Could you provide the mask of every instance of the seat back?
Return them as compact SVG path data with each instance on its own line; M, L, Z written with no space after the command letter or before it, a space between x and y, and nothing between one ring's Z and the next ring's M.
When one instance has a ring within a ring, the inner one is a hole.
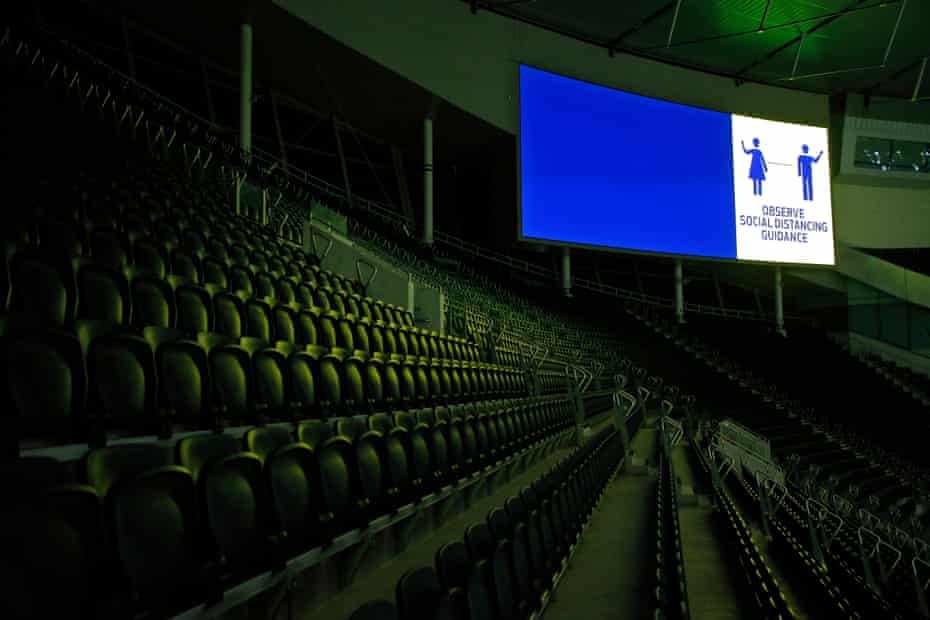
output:
M281 426L267 426L249 429L245 434L244 439L245 449L255 454L262 463L272 454L277 450L293 442L293 438L289 429Z

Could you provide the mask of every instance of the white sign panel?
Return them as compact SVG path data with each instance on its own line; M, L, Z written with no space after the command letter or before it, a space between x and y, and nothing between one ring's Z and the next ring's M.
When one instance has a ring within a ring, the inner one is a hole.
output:
M732 135L737 259L809 264L834 264L834 251L827 130L823 128L765 120L732 114Z

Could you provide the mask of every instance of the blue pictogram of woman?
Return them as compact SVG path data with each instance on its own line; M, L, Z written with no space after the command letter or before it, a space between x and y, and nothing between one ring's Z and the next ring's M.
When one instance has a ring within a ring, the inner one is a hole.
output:
M767 166L763 154L759 148L760 141L757 137L752 140L754 148L748 150L742 140L741 145L745 154L752 156L748 177L753 180L753 193L758 196L762 196L762 182L766 179Z

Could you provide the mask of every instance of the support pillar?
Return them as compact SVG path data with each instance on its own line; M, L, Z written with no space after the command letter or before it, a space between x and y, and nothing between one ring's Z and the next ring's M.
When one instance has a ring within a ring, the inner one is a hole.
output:
M240 125L239 146L246 153L251 152L252 132L252 108L253 86L253 34L251 24L243 23L241 27L240 36Z
M783 300L782 270L780 266L776 266L775 271L775 289L774 293L775 303L775 315L776 331L783 336L787 334L784 327Z
M562 253L561 272L563 293L565 297L571 297L571 259L570 248L566 247L562 247Z
M423 190L424 194L423 201L424 208L423 217L423 227L422 242L428 246L432 246L433 242L433 131L432 119L427 116L424 120L423 129L423 173Z
M675 297L674 298L676 319L678 323L684 323L684 290L683 267L680 259L676 259L674 266Z
M235 184L235 212L237 216L242 216L242 209L241 194L242 186L244 181L244 177L237 173L234 180Z

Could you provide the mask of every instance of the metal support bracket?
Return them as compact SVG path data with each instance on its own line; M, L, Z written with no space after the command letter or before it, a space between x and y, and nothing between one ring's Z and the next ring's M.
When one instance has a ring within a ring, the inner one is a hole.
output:
M923 616L930 617L930 607L928 607L927 594L927 589L930 584L930 563L919 557L916 556L911 559L911 565L919 607Z
M669 450L675 447L680 443L684 436L683 428L678 421L663 415L661 419L661 425L666 434Z
M311 252L318 258L321 263L326 258L333 247L335 242L333 238L323 234L311 227L310 234L310 238ZM317 241L317 237L322 237L328 242L324 251L320 253Z
M728 474L734 469L735 463L732 457L718 450L714 444L708 450L708 463L714 478L714 483L719 486L725 479Z
M372 262L366 260L362 258L357 258L355 263L356 273L359 282L361 282L363 289L367 292L371 283L373 282L379 271L378 266ZM363 277L362 270L363 265L369 269L368 277Z
M820 562L824 561L823 552L829 552L832 544L842 530L845 522L841 516L831 510L826 506L810 498L806 498L805 507L815 556Z
M615 385L618 390L623 390L626 386L628 382L628 375L621 373L619 373L614 376Z
M901 551L883 540L876 532L864 527L858 527L857 534L860 545L860 551L863 561L867 583L876 590L878 585L875 581L870 561L874 558L879 568L879 577L882 583L886 583L897 566L902 556ZM883 549L889 551L894 559L890 564L883 553Z

